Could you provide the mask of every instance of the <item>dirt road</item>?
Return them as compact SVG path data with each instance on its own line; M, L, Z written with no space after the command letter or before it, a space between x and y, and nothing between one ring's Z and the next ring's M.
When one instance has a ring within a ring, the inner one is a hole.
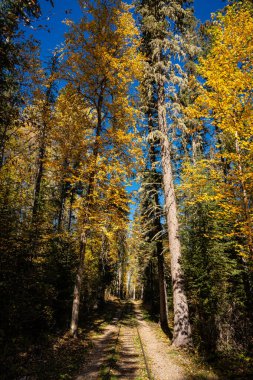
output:
M199 375L195 376L189 373L184 366L180 364L175 358L175 353L170 349L168 340L162 338L157 333L160 329L154 329L154 326L148 321L144 317L139 304L134 302L129 302L118 305L117 314L110 324L105 327L102 333L92 338L92 343L81 372L74 380L114 380L118 379L133 380L178 380L203 379L218 379L211 374L199 377Z

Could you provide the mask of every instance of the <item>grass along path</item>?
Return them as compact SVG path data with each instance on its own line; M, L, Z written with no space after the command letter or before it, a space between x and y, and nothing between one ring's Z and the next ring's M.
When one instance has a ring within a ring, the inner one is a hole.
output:
M150 321L142 310L140 302L135 302L135 309L136 315L139 325L139 330L151 371L154 380L216 380L220 379L216 373L210 368L204 365L197 363L192 355L186 351L180 350L175 348L170 345L170 341L166 335L163 332L158 324Z

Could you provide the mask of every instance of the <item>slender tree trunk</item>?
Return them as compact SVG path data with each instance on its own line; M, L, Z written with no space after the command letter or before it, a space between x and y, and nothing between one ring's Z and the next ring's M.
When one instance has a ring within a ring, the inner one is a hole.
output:
M1 134L0 145L0 169L2 168L4 163L5 149L6 139L8 127L6 124L4 127L3 133Z
M32 224L36 223L40 205L41 190L41 186L44 174L45 169L44 165L44 161L46 156L46 143L48 128L48 115L50 104L50 98L52 94L53 86L53 82L51 82L46 92L46 96L42 111L42 115L43 119L41 139L39 143L40 144L39 149L38 161L39 161L38 169L38 173L36 178L34 194L34 201L32 213ZM51 74L55 73L55 67L56 63L55 58L52 63Z
M65 207L66 193L65 188L67 187L63 184L62 184L60 200L60 205L58 217L58 225L57 227L59 233L62 230L63 218Z
M121 268L118 268L117 279L117 295L120 299L121 297L121 293L120 295L121 287Z
M36 178L34 194L34 201L32 213L32 223L36 222L37 215L39 210L40 197L41 193L41 185L44 173L44 168L45 148L45 140L44 142L45 136L43 132L43 140L39 149L39 154L38 158L39 160L38 173Z
M132 297L134 301L136 298L136 286L134 283L133 288L133 294Z
M74 289L72 310L72 314L70 328L71 333L73 336L77 336L80 305L81 293L84 267L86 244L87 237L86 232L82 232L80 240L80 253L79 262ZM87 210L90 210L93 204L95 181L96 170L98 154L99 154L100 135L102 130L102 109L103 99L104 85L104 81L102 81L101 86L101 91L100 95L98 99L97 110L97 122L95 140L93 150L94 164L94 168L89 177L89 181L87 191ZM83 221L83 227L89 225L89 218L86 216Z
M166 283L164 269L164 263L163 246L161 241L156 239L158 235L162 229L159 212L159 198L158 191L159 193L160 184L156 183L153 185L154 189L154 209L153 214L155 226L154 227L153 236L151 237L151 241L154 240L156 241L156 251L158 266L159 297L159 306L160 324L162 329L166 334L170 335L170 332L168 324L168 307L166 287ZM151 165L151 170L155 170L155 174L156 172L157 154L155 144L151 142L149 152L150 163ZM149 132L152 132L154 129L152 113L151 107L148 112Z
M120 282L120 286L119 290L120 288L119 294L120 299L125 299L124 292L124 282L125 278L124 265L125 264L121 263L121 273Z
M72 231L71 230L72 221L73 211L73 206L75 194L75 189L72 189L71 191L70 204L69 209L68 226L68 232Z
M158 123L161 134L161 151L164 189L166 216L168 228L169 243L171 259L171 271L173 287L174 326L173 337L173 345L178 347L189 346L191 343L191 329L189 319L188 303L184 287L184 277L181 262L181 246L179 236L179 227L178 223L176 199L174 186L172 169L170 145L168 138L168 136L165 103L165 97L164 84L162 80L158 83Z
M79 265L77 273L76 278L74 289L73 300L72 309L72 313L70 329L71 333L73 337L77 337L78 330L79 314L80 307L81 291L83 279L84 263L85 259L86 241L86 236L84 232L81 236L80 246L80 250Z
M62 180L61 187L60 204L58 216L58 225L57 227L59 233L62 229L63 222L65 209L65 205L67 196L67 184L65 181L65 175Z
M31 257L31 261L35 255L37 250L36 247L38 242L39 232L39 217L41 197L41 186L44 175L44 161L46 153L45 136L45 125L43 125L43 130L42 139L40 142L39 152L38 159L38 169L37 176L35 182L34 195L34 199L32 211L32 215L30 235L31 244L31 248L30 250L31 254L30 259Z

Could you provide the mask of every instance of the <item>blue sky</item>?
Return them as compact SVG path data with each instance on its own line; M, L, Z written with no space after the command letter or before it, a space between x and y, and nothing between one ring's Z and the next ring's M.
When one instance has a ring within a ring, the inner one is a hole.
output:
M196 17L203 22L209 19L210 19L210 14L222 8L227 3L221 0L196 0L194 1L195 13Z
M67 18L70 18L75 21L78 21L81 15L80 9L78 4L78 0L54 0L55 7L53 9L49 1L41 0L40 2L42 9L42 16L38 22L34 23L31 29L31 33L41 42L41 56L43 61L46 61L51 54L52 51L64 41L64 34L67 30L66 26L62 21ZM210 14L225 6L225 2L221 0L195 0L195 14L198 19L203 22L210 19ZM128 3L131 3L131 0L127 0ZM40 24L43 27L39 27Z

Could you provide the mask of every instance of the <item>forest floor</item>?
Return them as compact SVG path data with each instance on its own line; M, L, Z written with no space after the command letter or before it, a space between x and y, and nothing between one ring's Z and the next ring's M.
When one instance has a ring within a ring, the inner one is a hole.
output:
M116 299L106 303L104 309L93 313L93 318L84 321L85 327L79 329L79 336L76 340L67 333L53 337L45 344L40 343L29 352L20 353L20 357L18 361L6 363L6 368L13 366L12 370L13 374L5 372L0 375L0 380L114 380L118 379L133 380L206 380L253 379L252 372L248 372L244 361L230 361L226 356L224 360L213 363L213 368L195 354L173 348L168 337L162 331L158 323L153 321L139 302L121 302Z

